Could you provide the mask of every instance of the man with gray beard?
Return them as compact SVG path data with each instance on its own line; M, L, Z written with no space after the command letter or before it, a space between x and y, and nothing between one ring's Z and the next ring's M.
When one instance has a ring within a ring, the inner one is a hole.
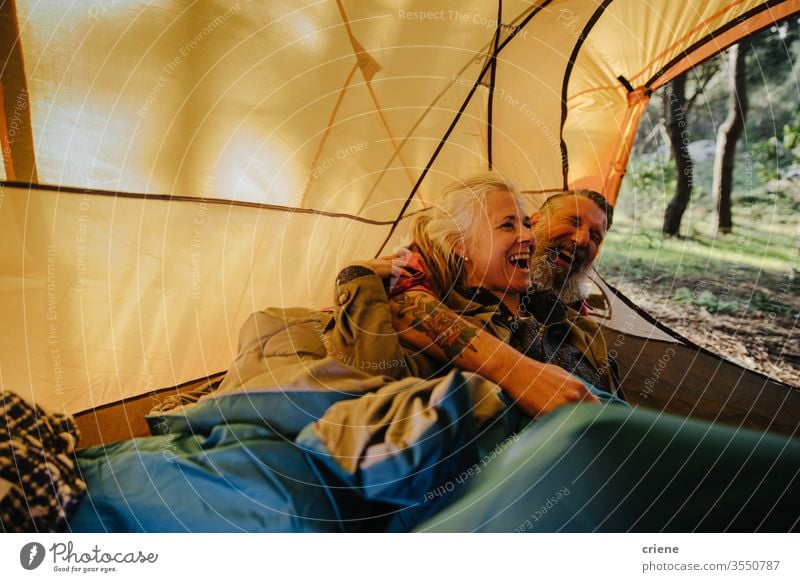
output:
M535 250L531 260L531 283L535 292L552 291L562 302L579 310L588 292L588 274L612 220L613 210L602 195L590 190L578 190L551 196L532 217L533 231L536 238Z
M601 194L587 190L578 190L557 194L549 198L531 218L532 228L536 241L530 263L531 287L522 301L524 311L533 317L520 318L515 347L533 359L558 365L603 390L614 392L620 383L616 364L608 354L599 325L585 315L584 300L588 292L588 274L612 220L613 209Z

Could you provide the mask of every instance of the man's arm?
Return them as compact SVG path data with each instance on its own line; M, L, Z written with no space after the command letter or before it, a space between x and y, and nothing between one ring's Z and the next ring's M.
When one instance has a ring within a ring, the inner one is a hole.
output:
M567 403L584 400L597 401L580 380L557 366L543 363L528 358L507 344L465 320L441 303L434 295L421 291L409 290L390 300L393 325L403 341L431 355L440 361L452 363L467 371L477 373L499 385L526 413L533 417Z

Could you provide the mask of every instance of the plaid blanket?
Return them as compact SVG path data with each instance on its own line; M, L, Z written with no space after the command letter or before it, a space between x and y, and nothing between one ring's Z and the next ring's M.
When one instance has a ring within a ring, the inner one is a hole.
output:
M39 407L30 404L14 393L0 391L0 532L56 532L65 530L67 518L79 502L86 488L79 474L74 454L79 436L73 417L60 414L48 414Z

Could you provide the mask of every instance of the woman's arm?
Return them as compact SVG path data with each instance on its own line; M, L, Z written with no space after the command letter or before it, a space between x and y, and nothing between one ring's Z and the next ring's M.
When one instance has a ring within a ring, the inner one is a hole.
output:
M389 303L394 328L404 342L426 352L441 361L454 364L469 372L475 372L499 385L517 404L524 412L533 417L567 403L578 401L597 401L581 381L558 366L542 363L528 358L510 346L457 315L434 296L423 291L409 290L391 299Z
M527 414L533 417L567 403L578 401L598 401L580 380L560 367L528 358L509 345L457 315L429 292L412 288L392 297L388 302L394 329L405 344L423 351L442 363L453 364L467 371L477 373L499 385ZM370 270L383 279L407 275L407 256L390 256L351 263Z
M334 296L333 317L323 331L322 338L328 355L336 358L343 364L371 375L389 375L396 379L409 375L405 354L393 325L392 317L382 279L371 268L354 263L341 270L337 277Z

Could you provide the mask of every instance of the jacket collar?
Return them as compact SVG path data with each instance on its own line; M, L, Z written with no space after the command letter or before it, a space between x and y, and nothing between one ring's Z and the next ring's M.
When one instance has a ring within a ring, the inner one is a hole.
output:
M449 307L457 312L470 315L473 314L490 312L494 316L499 316L503 319L511 319L528 315L524 312L517 314L512 313L504 303L499 298L486 288L478 286L455 285L447 297L446 301Z

